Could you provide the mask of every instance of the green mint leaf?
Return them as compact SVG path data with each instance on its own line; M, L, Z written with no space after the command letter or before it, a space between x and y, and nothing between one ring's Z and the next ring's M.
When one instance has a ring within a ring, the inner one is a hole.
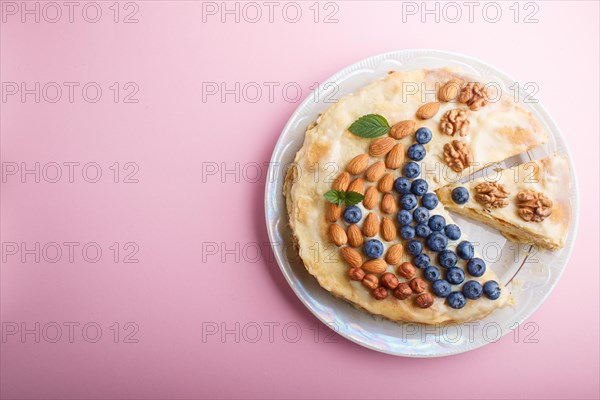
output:
M345 201L346 205L350 206L355 205L359 203L363 200L364 196L357 192L352 192L354 191L350 192L346 192Z
M324 194L325 199L330 202L336 204L340 205L340 206L345 203L345 192L336 190L330 190Z
M346 205L350 206L355 205L362 201L364 197L363 195L357 192L349 192L334 190L330 190L324 194L325 199L330 202L335 204L342 205Z
M366 138L373 138L385 135L389 132L390 127L387 121L383 116L376 114L369 114L361 117L353 123L351 125L348 129L350 132L358 136Z

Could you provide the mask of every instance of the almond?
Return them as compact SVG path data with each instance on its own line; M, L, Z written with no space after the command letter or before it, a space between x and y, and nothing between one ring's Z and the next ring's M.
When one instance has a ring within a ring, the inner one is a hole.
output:
M414 133L415 129L415 121L411 120L404 120L406 121L401 121L397 123L391 127L389 132L390 136L396 139L401 139L410 135Z
M395 265L399 263L401 261L403 254L403 247L402 245L398 243L390 247L387 251L385 257L386 262L391 265Z
M362 258L360 254L355 250L349 247L344 247L340 249L340 252L342 256L348 265L353 268L359 268L362 264Z
M356 179L352 181L348 187L347 191L350 192L356 192L362 194L364 193L364 182L362 178L356 178Z
M361 269L369 273L375 274L379 274L385 272L387 268L387 265L385 261L381 259L371 259L362 264Z
M404 147L400 142L393 147L387 155L385 160L385 164L388 169L396 169L400 167L404 161Z
M369 160L369 156L366 154L360 154L352 159L347 166L346 170L353 175L358 175L362 173L366 168L368 164Z
M342 227L337 224L332 224L329 230L331 242L339 246L346 244L348 239L346 233Z
M381 234L384 240L386 241L390 241L396 238L396 234L397 234L396 228L393 222L390 218L386 217L384 217L381 224Z
M393 213L396 209L395 199L394 198L390 193L386 193L383 197L381 204L381 209L383 213L389 214Z
M453 100L457 97L460 92L462 81L456 79L452 79L444 84L438 91L438 97L439 101L444 102L448 102Z
M431 118L439 111L441 103L437 102L431 102L425 104L420 107L419 108L416 113L417 118L421 119L422 120L426 120Z
M354 224L353 224L348 227L347 236L348 240L348 244L353 247L359 247L363 244L364 240L362 233L358 227Z
M342 207L336 204L332 203L328 203L327 206L326 213L326 217L327 221L331 222L335 222L339 220L341 217L342 211Z
M369 167L367 169L365 173L365 177L367 181L374 182L381 178L385 171L385 165L383 161L380 161L373 164Z
M367 237L371 237L375 236L378 232L379 224L379 220L377 216L377 215L372 212L370 212L365 219L365 220L363 224L363 234Z
M363 205L366 209L371 210L377 205L379 198L379 194L376 187L372 186L366 190L363 201Z
M393 175L390 173L385 173L383 177L379 180L378 187L379 191L383 193L391 192L393 187L394 181Z
M379 157L383 156L389 152L395 144L395 140L390 137L383 137L373 141L369 148L369 154L374 157Z
M348 188L350 181L350 174L347 172L342 172L335 180L332 185L333 189L341 191L346 191Z

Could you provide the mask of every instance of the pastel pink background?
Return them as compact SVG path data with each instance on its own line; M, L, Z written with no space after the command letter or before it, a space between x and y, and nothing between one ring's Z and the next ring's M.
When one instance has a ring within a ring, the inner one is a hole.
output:
M493 25L476 13L474 23L423 22L415 15L403 24L401 2L340 1L336 24L313 23L310 2L300 2L304 17L294 25L275 13L275 22L237 23L211 17L203 24L201 2L139 1L138 24L113 23L110 2L100 2L104 11L100 23L86 23L76 11L74 23L22 22L10 14L0 28L1 82L98 82L104 90L99 103L87 103L77 94L72 104L64 99L55 104L11 97L1 104L1 155L3 163L96 162L102 166L103 178L93 185L76 175L75 182L23 182L10 175L1 192L1 242L98 242L104 251L100 263L86 263L78 252L72 264L64 256L57 264L9 256L1 269L1 318L3 323L80 323L73 343L68 343L66 327L59 343L11 334L0 347L0 382L2 398L238 398L242 397L319 398L599 398L598 202L599 12L598 2L539 2L538 23L514 23L507 3L502 3L504 17ZM265 244L259 261L214 255L202 261L202 242L225 243L228 248L269 242L264 225L263 196L266 168L257 183L215 174L202 181L202 163L224 163L229 168L268 161L280 132L299 102L286 101L278 90L270 103L266 90L256 104L229 96L223 104L216 95L202 103L202 82L258 82L299 83L306 98L314 82L321 82L347 65L374 54L405 48L435 48L460 52L485 60L523 82L537 82L541 101L557 121L569 143L581 185L581 217L575 249L566 272L551 296L529 320L538 324L537 343L526 343L510 334L498 342L459 356L426 360L397 358L368 350L336 336L333 344L322 338L328 331L302 306L285 281ZM233 336L202 338L203 323L224 323L232 330L236 322L261 324L263 336L255 344ZM138 183L113 183L110 164L132 162L139 164ZM111 83L138 83L137 104L113 103ZM138 243L137 264L112 261L111 243ZM83 340L80 327L91 321L100 325L104 333L96 344ZM281 328L287 323L299 324L303 334L295 344L285 340ZM127 321L138 325L137 343L123 343ZM114 343L110 325L120 323L120 343ZM265 323L278 323L271 344ZM315 326L321 334L315 341Z

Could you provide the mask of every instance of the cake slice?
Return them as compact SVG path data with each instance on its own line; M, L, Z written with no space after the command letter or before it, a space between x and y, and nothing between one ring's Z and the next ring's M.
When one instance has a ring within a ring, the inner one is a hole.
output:
M488 176L472 180L464 184L456 184L444 186L436 191L439 199L449 210L489 225L498 230L511 241L523 243L532 243L549 250L557 250L564 246L572 215L570 198L571 194L571 177L568 159L564 156L554 156L536 161L532 161L504 170L499 170L494 177Z

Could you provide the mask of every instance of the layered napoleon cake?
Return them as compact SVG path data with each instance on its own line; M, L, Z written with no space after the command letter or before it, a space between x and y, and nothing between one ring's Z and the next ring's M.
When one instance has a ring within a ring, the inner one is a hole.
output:
M394 72L341 99L324 112L306 131L304 142L287 174L284 187L290 226L302 260L308 272L315 277L322 288L366 311L392 320L428 324L457 323L481 319L498 308L513 304L513 298L446 210L447 196L440 202L435 192L483 168L534 148L547 141L547 134L533 115L508 94L496 93L493 99L484 83L449 69ZM518 232L510 231L511 237L521 237Z

